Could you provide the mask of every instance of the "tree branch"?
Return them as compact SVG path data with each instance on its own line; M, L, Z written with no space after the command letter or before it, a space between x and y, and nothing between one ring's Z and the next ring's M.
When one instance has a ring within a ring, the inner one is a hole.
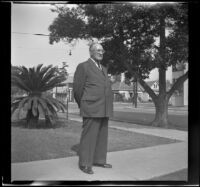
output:
M138 79L139 82L145 90L151 97L154 101L157 97L157 96L154 92L144 80L140 79Z
M174 92L176 90L180 87L178 86L181 86L188 77L188 70L185 74L178 78L176 82L175 82L171 88L167 93L168 97L172 97L171 96Z
M138 73L132 70L127 62L124 60L123 62L127 69L132 75L138 79L138 81L149 95L150 95L152 99L156 99L157 96L154 92L144 80L142 79L141 78Z

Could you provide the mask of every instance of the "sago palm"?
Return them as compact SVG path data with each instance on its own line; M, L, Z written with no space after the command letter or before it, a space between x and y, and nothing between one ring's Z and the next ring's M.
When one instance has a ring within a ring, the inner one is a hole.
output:
M45 116L46 122L52 124L54 119L57 117L57 112L61 110L63 113L66 109L65 105L60 101L50 96L45 95L44 93L49 90L53 89L55 87L63 86L63 83L66 79L65 75L58 72L58 68L51 65L42 68L43 64L39 64L37 67L27 68L24 66L17 67L17 71L12 71L11 77L11 81L12 85L17 87L27 92L27 96L24 96L16 98L12 101L11 115L18 109L19 114L22 109L26 111L26 118L28 126L37 123L39 118L39 115L42 114Z

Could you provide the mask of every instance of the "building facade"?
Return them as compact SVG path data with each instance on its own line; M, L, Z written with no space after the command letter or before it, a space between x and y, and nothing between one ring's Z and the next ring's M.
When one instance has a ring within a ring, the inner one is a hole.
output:
M172 100L172 105L175 106L187 106L188 104L188 79L187 79L180 88L175 91L171 98ZM188 71L188 64L178 64L173 66L172 67L172 83L173 83L181 76Z
M60 87L55 87L52 92L53 93L53 97L58 99L64 102L68 102L66 101L72 102L74 101L73 86L73 76L68 76L67 80L63 83L66 83L66 86Z

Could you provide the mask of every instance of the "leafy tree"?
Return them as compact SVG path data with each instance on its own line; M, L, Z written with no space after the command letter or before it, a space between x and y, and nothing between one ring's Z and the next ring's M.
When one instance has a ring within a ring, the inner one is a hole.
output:
M12 71L11 77L11 81L12 85L17 87L22 90L26 91L28 95L16 98L14 98L12 102L11 115L17 110L19 115L22 109L27 111L26 118L28 127L38 123L40 113L41 114L45 115L46 125L53 125L54 121L57 116L57 111L61 110L61 111L65 112L66 108L64 104L58 100L53 98L45 93L50 90L57 86L63 86L63 82L67 78L62 74L58 74L58 68L51 65L44 67L41 63L37 67L27 68L23 66L16 67L17 71Z
M166 90L166 73L167 67L180 63L183 64L188 62L188 37L187 4L178 3L154 4L156 5L123 3L121 4L93 4L77 5L76 7L70 8L66 6L56 6L51 10L58 13L57 17L49 27L50 35L50 44L61 41L70 43L74 40L81 39L86 39L97 38L102 44L106 51L103 62L108 68L108 71L112 74L117 74L125 72L126 79L131 80L136 78L145 90L151 97L155 105L156 111L155 119L152 123L153 126L168 126L168 103L170 98L176 89L178 89L188 77L188 72L187 72L177 80L169 91ZM148 86L144 79L149 77L149 73L153 68L158 68L159 72L159 95L155 94L153 90ZM165 34L168 30L170 35ZM160 41L156 45L156 40Z

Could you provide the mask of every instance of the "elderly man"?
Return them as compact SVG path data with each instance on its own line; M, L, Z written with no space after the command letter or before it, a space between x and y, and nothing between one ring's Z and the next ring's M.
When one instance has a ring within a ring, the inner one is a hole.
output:
M89 49L90 54L90 58L85 62L79 64L76 69L74 77L73 89L74 91L74 97L80 109L80 114L83 118L83 127L81 136L80 140L79 155L79 168L84 172L88 174L93 174L92 166L97 166L105 168L112 168L112 166L106 162L107 151L108 137L108 123L109 117L113 116L113 96L111 88L111 84L107 74L107 69L99 63L102 61L104 52L102 45L98 43L93 43Z

